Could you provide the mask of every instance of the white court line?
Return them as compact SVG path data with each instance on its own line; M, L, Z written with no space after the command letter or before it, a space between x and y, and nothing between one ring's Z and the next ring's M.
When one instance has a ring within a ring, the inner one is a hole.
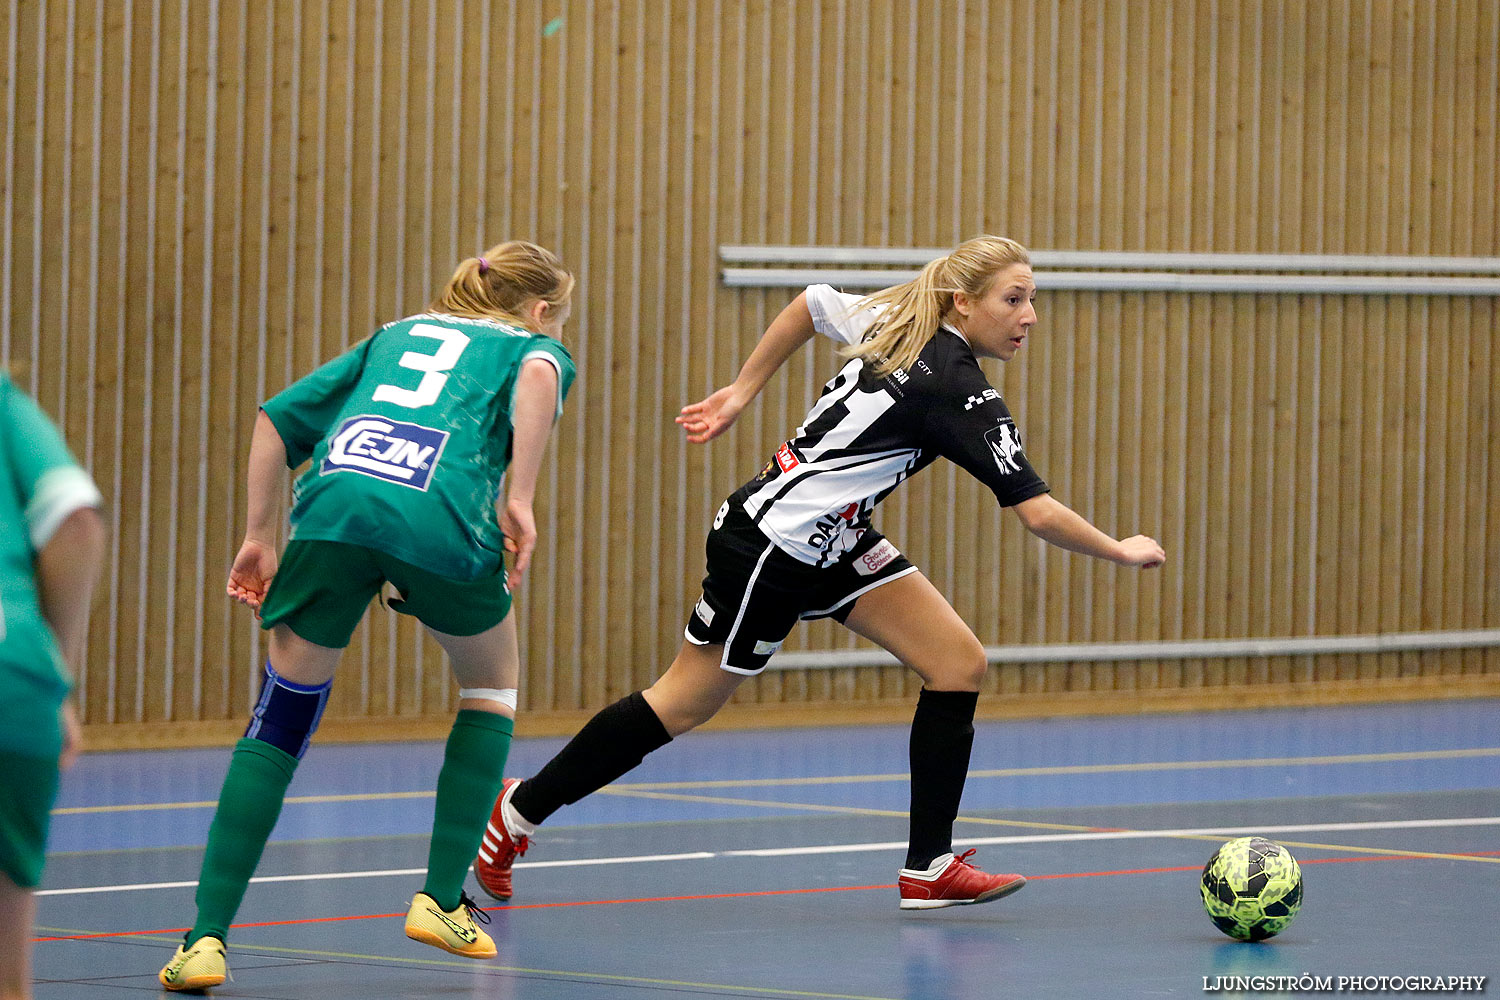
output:
M1125 839L1166 838L1201 836L1225 836L1233 834L1279 834L1299 832L1322 832L1500 825L1500 817L1480 817L1399 821L1197 828L1168 830L1108 830L1070 833L968 838L953 838L954 846L986 846L1006 844L1049 843ZM897 849L906 849L907 843L897 842L744 850L721 852L726 856L773 857Z
M565 867L591 865L602 865L704 859L720 856L722 852L718 853L701 851L677 854L586 859L575 859L554 861L518 862L513 867L517 869L524 869L550 867Z
M425 874L426 869L395 869L389 870L253 877L250 881L254 883L267 883L403 876ZM69 895L102 892L114 892L197 887L198 881L183 881L93 887L81 887L35 891L32 895L43 896Z
M1387 830L1500 825L1500 816L1396 821L1140 830L1117 830L975 838L954 838L954 846L1073 842L1097 840L1165 838L1211 835ZM720 857L777 857L906 849L905 841L758 849L546 861L516 863L514 868L576 867L708 859ZM253 877L251 883L272 883L424 875L425 869L384 870ZM39 890L32 895L52 896L196 887L197 881L181 881Z
M514 868L573 867L703 859L718 856L710 852L692 852L678 854L530 862L517 863ZM252 877L250 883L273 883L425 875L426 868L400 869ZM56 889L36 891L32 895L47 896L197 887L198 881L186 881Z

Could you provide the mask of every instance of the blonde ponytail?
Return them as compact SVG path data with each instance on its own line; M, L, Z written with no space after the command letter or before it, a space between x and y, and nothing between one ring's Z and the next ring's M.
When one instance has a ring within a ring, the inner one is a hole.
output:
M882 310L862 343L843 349L847 356L863 358L877 376L886 376L896 369L909 369L953 307L954 294L960 291L976 299L986 294L999 272L1016 263L1030 264L1029 254L1021 244L1007 238L985 235L963 242L948 255L929 262L913 281L878 291L856 303L853 312L872 307Z
M509 241L492 247L479 257L469 258L460 263L442 291L428 306L429 311L458 316L496 320L526 326L530 319L525 315L527 302L541 300L552 310L560 309L568 303L575 283L574 277L549 250L525 241Z

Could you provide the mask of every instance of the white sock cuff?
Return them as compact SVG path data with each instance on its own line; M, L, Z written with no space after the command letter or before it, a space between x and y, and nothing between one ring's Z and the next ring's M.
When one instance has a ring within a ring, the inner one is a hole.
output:
M502 818L512 836L532 837L536 831L536 825L526 820L514 807L511 802L511 798L519 784L514 784L501 798L501 810Z
M485 700L499 702L514 711L517 705L518 689L514 688L501 689L483 688L473 688L465 689L461 688L459 692L460 699Z
M955 856L950 851L934 859L926 870L914 870L902 868L899 874L911 878L930 880L934 880L944 872Z

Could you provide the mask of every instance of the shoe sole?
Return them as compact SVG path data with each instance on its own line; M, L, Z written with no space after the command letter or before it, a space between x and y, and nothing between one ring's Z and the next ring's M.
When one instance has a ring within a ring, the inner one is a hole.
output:
M478 960L490 959L496 957L497 952L494 948L486 952L459 949L450 945L439 935L417 928L407 928L405 932L409 939L435 947L452 954L462 957Z
M899 905L899 909L908 910L934 909L958 905L972 905L992 901L1014 893L1026 885L1024 877L981 894L973 899L931 899L901 898Z
M170 983L158 977L162 986L169 991L177 992L201 990L222 985L226 980L226 976L207 975L193 977L176 984Z
M512 893L500 894L486 885L476 871L476 882L484 893L492 899L501 902L505 902L512 898Z

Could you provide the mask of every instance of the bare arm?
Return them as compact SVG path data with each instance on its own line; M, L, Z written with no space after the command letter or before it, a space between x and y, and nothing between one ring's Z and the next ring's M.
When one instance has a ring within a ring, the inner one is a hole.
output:
M282 514L282 501L285 494L286 447L270 418L262 410L257 413L247 465L247 521L244 541L231 569L226 590L228 595L258 611L277 569L276 541Z
M107 531L97 509L85 507L74 511L63 521L37 555L35 573L41 610L57 640L65 661L75 672L81 660L93 592L103 560ZM76 709L70 698L61 709L60 720L63 736L63 748L59 760L60 767L67 769L75 761L81 747L81 729Z
M1155 540L1141 534L1119 541L1101 531L1080 515L1048 494L1042 494L1021 502L1012 508L1028 531L1051 544L1070 551L1114 562L1120 565L1150 568L1162 565L1165 560L1164 550Z
M507 549L516 556L507 582L514 590L527 568L537 540L533 507L541 464L553 424L558 399L558 375L552 364L542 359L533 359L523 363L518 379L512 417L513 439L511 464L507 472L507 494L500 522Z
M246 537L274 547L282 514L281 503L284 497L287 450L275 426L262 409L257 412L247 466L247 485L248 511Z
M76 668L81 658L94 586L102 563L107 534L102 518L93 507L84 507L73 511L56 530L36 556L36 579L42 613L56 637L65 660L70 668Z
M701 401L684 407L675 421L687 431L687 440L694 443L705 443L726 430L784 362L816 334L804 291L784 308L772 322L744 363L735 381Z

